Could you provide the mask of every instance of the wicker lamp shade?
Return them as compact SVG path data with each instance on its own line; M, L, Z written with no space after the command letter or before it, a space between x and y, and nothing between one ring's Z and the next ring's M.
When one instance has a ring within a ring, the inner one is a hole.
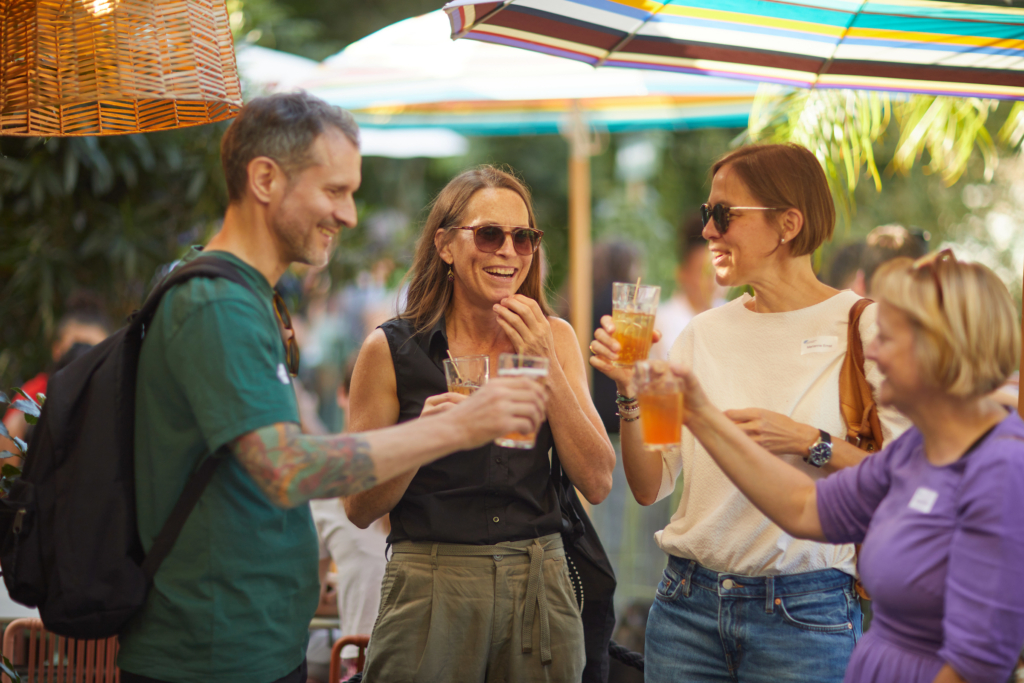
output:
M0 0L0 135L51 136L109 135L172 129L233 118L243 104L225 0Z

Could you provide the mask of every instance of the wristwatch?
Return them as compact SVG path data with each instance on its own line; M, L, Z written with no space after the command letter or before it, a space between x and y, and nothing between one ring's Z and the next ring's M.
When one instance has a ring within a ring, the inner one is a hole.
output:
M830 434L823 430L819 429L819 438L810 446L808 455L804 457L804 461L818 468L822 467L828 463L832 457L833 447Z

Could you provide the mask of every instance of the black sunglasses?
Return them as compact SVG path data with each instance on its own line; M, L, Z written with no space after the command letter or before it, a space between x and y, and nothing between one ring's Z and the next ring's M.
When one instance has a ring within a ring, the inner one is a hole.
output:
M704 203L700 208L703 225L707 225L708 221L713 218L718 232L723 235L727 232L732 212L738 210L753 210L770 211L783 210L783 209L772 207L746 207L740 206L732 207L728 207L720 203L714 205L713 208L710 204Z
M279 293L275 290L273 300L273 307L279 323L290 335L284 339L286 350L286 361L288 365L288 370L291 376L297 376L299 369L299 348L296 339L290 316L285 304L284 300Z
M487 225L483 226L473 226L451 227L455 230L472 230L473 232L475 246L484 253L496 253L505 243L506 235L510 234L515 252L521 255L529 255L535 253L539 247L544 231L526 227L518 227L510 228L507 232L503 227L495 225Z

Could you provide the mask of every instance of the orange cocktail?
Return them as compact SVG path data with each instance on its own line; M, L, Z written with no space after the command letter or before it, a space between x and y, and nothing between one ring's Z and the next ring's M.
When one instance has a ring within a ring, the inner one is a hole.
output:
M666 361L638 361L634 377L637 387L637 395L640 411L640 418L644 448L650 451L675 451L680 448L682 427L684 416L684 401L681 382L670 370Z
M485 355L465 356L453 357L444 360L444 367L448 391L462 395L469 396L486 383L489 375L489 357Z
M660 293L660 287L616 282L613 286L613 321L615 328L612 337L622 346L614 363L621 366L632 365L636 362L647 358L651 346L655 319Z
M684 400L681 392L676 391L671 393L639 393L638 400L641 412L641 423L644 446L649 450L663 450L668 446L677 447L680 443L684 409Z

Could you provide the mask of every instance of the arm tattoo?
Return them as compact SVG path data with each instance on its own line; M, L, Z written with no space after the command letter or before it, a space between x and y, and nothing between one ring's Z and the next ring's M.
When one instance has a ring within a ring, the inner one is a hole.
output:
M313 436L302 434L299 426L293 423L281 423L261 428L242 436L232 444L233 453L272 502L282 507L294 507L310 499L349 495L376 485L375 469L368 443L358 435Z

